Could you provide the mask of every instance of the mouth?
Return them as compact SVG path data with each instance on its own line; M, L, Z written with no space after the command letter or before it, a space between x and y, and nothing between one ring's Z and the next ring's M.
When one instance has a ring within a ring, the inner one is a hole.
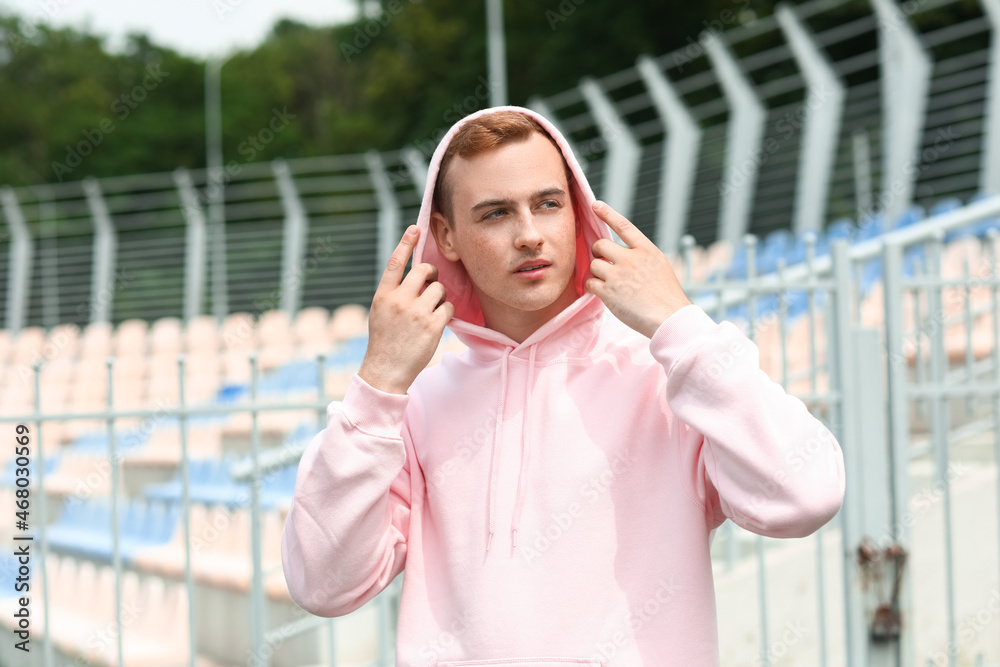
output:
M514 272L519 278L526 280L536 280L542 278L550 267L550 265L543 262L536 261L530 264L526 263L525 265Z
M530 263L526 262L514 272L517 273L530 273L544 269L549 267L551 264L543 260L539 260Z

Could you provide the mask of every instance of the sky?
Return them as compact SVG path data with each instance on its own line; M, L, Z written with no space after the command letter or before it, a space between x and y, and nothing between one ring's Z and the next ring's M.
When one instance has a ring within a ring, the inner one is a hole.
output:
M311 25L328 25L353 20L357 11L357 0L199 0L0 0L0 11L17 13L30 27L21 26L27 37L35 24L79 28L108 38L105 43L111 51L120 51L129 32L145 32L153 42L194 57L223 56L239 49L252 48L261 42L278 19L286 17Z

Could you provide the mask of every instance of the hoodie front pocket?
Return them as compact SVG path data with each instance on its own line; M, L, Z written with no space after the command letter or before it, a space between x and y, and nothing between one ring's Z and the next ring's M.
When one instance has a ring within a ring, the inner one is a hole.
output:
M436 663L434 667L463 667L484 666L488 665L494 667L556 667L564 665L581 665L585 667L607 667L603 661L569 657L527 657L525 658L511 658L450 661Z

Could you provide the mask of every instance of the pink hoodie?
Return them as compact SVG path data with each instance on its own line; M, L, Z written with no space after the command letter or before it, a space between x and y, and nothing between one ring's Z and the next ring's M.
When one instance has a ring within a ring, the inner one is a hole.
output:
M457 312L448 326L468 349L422 371L405 396L381 392L354 375L344 397L327 408L327 427L316 435L302 457L282 541L282 562L290 594L298 605L318 616L341 616L360 608L404 571L398 621L397 667L441 667L484 665L499 667L718 665L718 640L710 545L715 530L727 517L752 532L776 538L809 536L838 513L845 493L843 453L831 432L759 368L758 348L731 322L716 323L697 305L687 305L667 319L650 340L621 323L585 285L596 238L612 238L609 228L589 208L595 196L563 136L549 121L528 109L510 106L480 110L457 122L443 138L431 160L418 221L422 234L411 261L434 263ZM464 266L441 257L428 227L434 185L445 147L465 121L504 108L533 116L557 141L574 177L573 190L582 233L577 239L576 301L520 343L484 326L481 311Z

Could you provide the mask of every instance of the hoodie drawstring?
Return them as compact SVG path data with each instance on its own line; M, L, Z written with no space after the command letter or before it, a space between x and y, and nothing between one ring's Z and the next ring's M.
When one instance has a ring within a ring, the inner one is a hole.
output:
M501 363L501 373L495 433L491 456L491 471L489 487L489 534L486 550L487 554L494 534L494 512L496 479L498 458L497 450L501 437L505 398L507 387L508 358L514 348L505 348Z
M529 349L528 377L524 411L524 430L522 436L521 466L519 471L514 514L512 520L512 547L517 548L517 533L523 502L522 496L525 485L525 475L530 449L529 441L530 427L530 410L536 348L533 344ZM502 425L507 387L507 377L509 357L514 348L506 348L501 361L500 393L498 399L497 416L493 446L489 492L489 534L486 549L487 554L494 534L496 478L498 467L497 449L501 440Z
M514 516L512 520L512 547L517 548L517 528L519 523L522 506L522 492L524 485L524 474L527 466L529 450L530 416L531 395L533 383L532 379L534 367L536 345L531 345L529 353L529 361L527 377L527 387L524 411L524 420L522 440L522 460L519 474Z

